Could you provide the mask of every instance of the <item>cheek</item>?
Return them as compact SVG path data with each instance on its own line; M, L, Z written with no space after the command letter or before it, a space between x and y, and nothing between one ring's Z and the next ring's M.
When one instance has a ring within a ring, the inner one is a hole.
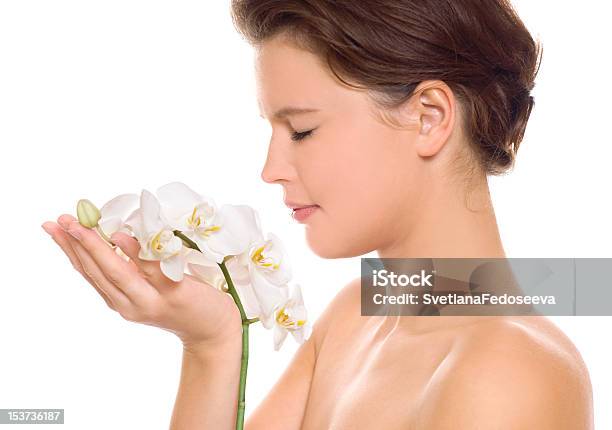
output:
M405 176L406 170L405 154L400 153L400 147L392 141L392 137L385 134L385 130L375 126L358 128L354 127L351 132L343 137L342 145L338 145L330 155L334 162L332 179L328 182L330 203L340 215L357 220L362 224L368 220L377 223L385 222L385 216L401 197L406 188L402 186Z
M388 193L382 192L371 181L365 171L351 171L347 177L340 177L329 186L321 203L321 209L306 226L306 238L312 250L323 258L346 258L366 254L378 248L385 235L392 230L386 228L394 223L394 203Z
M362 255L375 249L386 232L392 231L397 215L398 203L403 200L406 187L402 185L405 167L389 142L376 137L374 133L360 132L356 132L341 136L333 145L329 145L324 157L313 156L308 181L312 188L311 198L324 209L307 226L307 239L311 247L318 255L326 257L343 257Z

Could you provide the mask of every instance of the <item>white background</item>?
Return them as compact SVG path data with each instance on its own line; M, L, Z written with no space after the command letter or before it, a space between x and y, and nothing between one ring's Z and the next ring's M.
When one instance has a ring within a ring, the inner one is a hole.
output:
M265 229L280 236L288 248L294 269L294 279L302 284L305 300L313 321L342 286L359 274L359 259L321 260L305 245L303 227L292 220L282 202L282 190L260 180L269 134L269 125L257 115L251 50L232 27L228 1L18 1L0 1L0 91L1 201L0 370L0 408L65 408L65 429L167 429L180 375L181 345L174 335L156 328L127 322L108 308L92 287L74 271L63 253L40 227L40 223L74 211L77 200L84 197L100 204L120 193L154 189L176 179L215 197L219 203L246 203L258 209ZM514 1L515 5L533 35L543 40L544 56L534 93L536 102L514 173L490 181L501 233L508 257L610 257L610 199L612 144L609 134L612 92L609 82L610 7L606 1L554 2ZM606 405L612 397L610 317L554 317L550 318L574 341L588 366L594 388L596 429L612 428L612 411ZM297 346L289 335L281 351L273 352L271 334L258 325L252 326L247 391L247 415L255 408L287 365Z

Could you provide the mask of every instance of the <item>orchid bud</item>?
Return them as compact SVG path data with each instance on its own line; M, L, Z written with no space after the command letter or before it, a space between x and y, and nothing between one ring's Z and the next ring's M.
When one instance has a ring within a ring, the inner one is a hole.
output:
M77 215L79 223L85 227L89 228L93 228L97 226L99 221L101 217L101 214L99 210L92 202L87 199L80 199L77 204Z

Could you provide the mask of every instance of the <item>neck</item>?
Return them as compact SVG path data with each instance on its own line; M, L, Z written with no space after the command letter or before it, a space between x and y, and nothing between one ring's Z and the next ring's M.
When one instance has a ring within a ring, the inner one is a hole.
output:
M505 253L502 245L486 177L474 184L469 193L462 189L457 189L444 184L427 190L428 195L419 202L419 214L412 218L413 221L409 227L401 226L394 231L391 240L377 250L378 258L505 258ZM413 333L422 333L481 321L485 317L465 316L406 316L388 315L381 318L381 328L394 330L398 328ZM473 268L467 263L463 266L465 281L469 283L469 274L479 264L475 260Z
M434 187L427 190L427 199L421 199L419 213L411 217L413 221L409 227L402 225L395 229L390 240L377 250L378 258L418 258L422 257L439 258L464 257L504 258L505 254L501 241L486 177L474 186L469 194L462 190L447 186Z

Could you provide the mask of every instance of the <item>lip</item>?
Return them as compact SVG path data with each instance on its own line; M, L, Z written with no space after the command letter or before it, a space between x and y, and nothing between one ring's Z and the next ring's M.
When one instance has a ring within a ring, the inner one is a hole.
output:
M285 201L285 205L291 209L296 210L294 209L299 209L303 208L317 206L318 208L318 205L314 204L302 204L289 201Z
M303 222L315 212L316 212L319 207L318 205L308 205L310 206L305 206L293 208L293 210L291 214L292 218L301 223Z

